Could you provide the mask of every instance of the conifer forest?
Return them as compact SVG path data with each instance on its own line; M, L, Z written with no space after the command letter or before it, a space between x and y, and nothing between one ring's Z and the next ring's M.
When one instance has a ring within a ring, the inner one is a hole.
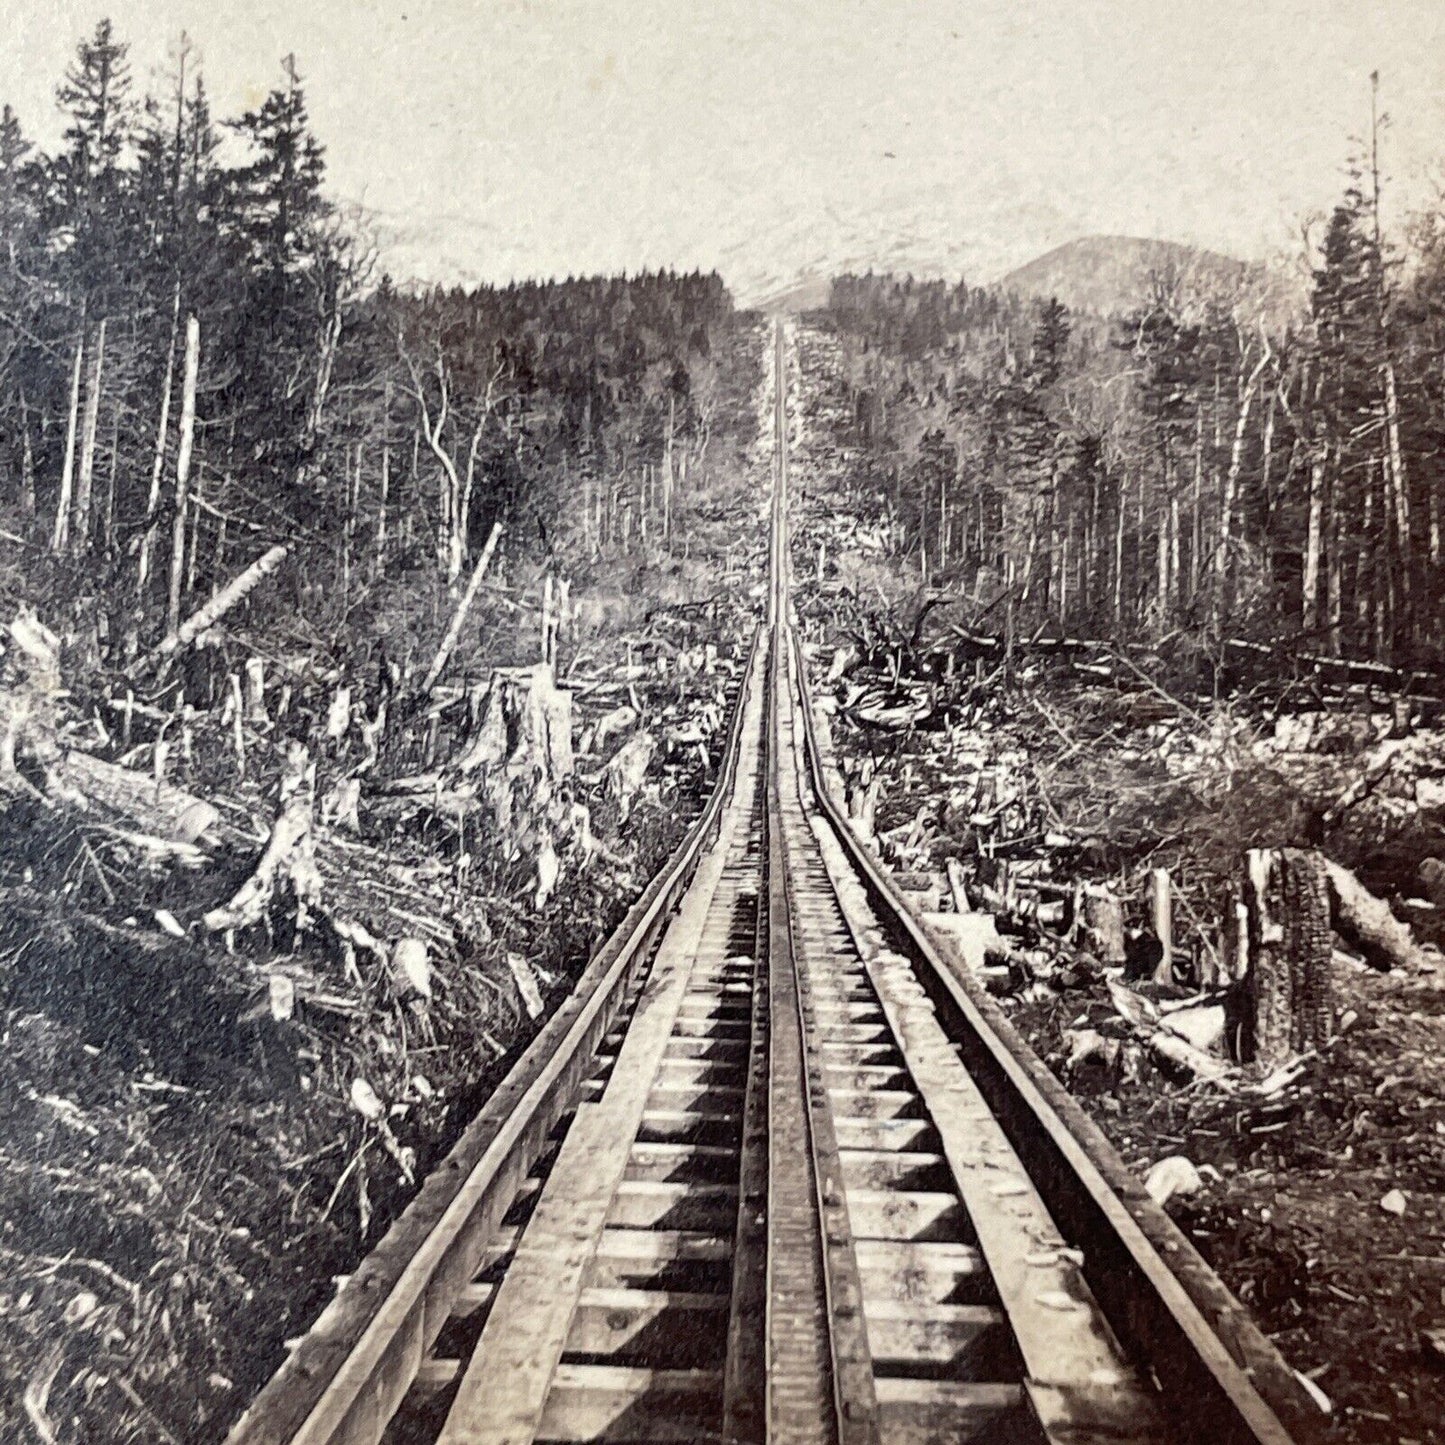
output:
M1336 165L1284 254L1240 259L1178 238L1083 233L1010 268L859 242L757 282L725 248L715 268L644 216L635 264L421 270L333 162L335 101L290 54L235 108L203 34L154 45L88 14L43 112L0 100L0 1441L52 1445L605 1439L1072 1440L1445 1442L1445 188L1396 190L1388 69L1338 99ZM1025 1183L970 1183L966 1129L987 1105L997 1149ZM814 1264L787 1273L795 1199L819 1211ZM790 1319L815 1320L821 1365L790 1375ZM550 218L566 185L539 167L528 204ZM741 198L724 123L705 154ZM817 57L776 82L806 97L828 66ZM629 166L672 154L657 130L627 151ZM818 1379L826 1430L796 1424Z

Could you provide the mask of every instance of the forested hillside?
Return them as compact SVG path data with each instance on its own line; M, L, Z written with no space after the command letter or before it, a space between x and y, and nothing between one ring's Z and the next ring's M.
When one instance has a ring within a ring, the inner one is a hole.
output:
M274 592L304 608L323 636L360 608L384 607L387 590L424 577L453 582L497 519L506 523L505 555L516 558L584 557L658 533L684 541L687 479L703 462L722 398L715 351L732 309L718 277L665 275L422 295L401 294L379 273L365 228L326 197L323 148L310 130L302 82L293 64L258 109L230 119L213 117L202 77L184 46L164 94L140 95L125 45L105 21L82 47L56 93L66 123L63 146L49 155L32 146L9 107L0 123L0 433L7 531L31 593L39 576L90 635L84 645L109 665L124 665L275 542L290 546L292 578Z
M161 93L142 95L124 40L101 22L57 86L64 142L46 152L6 106L0 137L0 801L10 842L0 859L0 1251L0 1437L116 1441L215 1439L409 1199L693 819L715 768L761 579L762 323L738 312L717 275L663 273L449 290L409 290L380 273L364 220L334 203L294 63L254 112L219 119L186 45Z
M995 289L1037 300L1059 299L1073 311L1109 315L1129 310L1141 296L1149 295L1157 278L1168 288L1185 290L1198 303L1211 301L1229 310L1237 306L1249 314L1263 314L1271 324L1284 326L1303 310L1304 295L1295 285L1296 278L1285 268L1241 261L1226 255L1169 241L1117 236L1086 236L1059 246L1002 277Z
M1402 238L1380 233L1376 176L1364 163L1315 237L1308 315L1281 325L1246 287L1225 303L1176 267L1159 267L1121 315L1073 314L1057 300L1024 301L1012 293L870 276L837 281L827 312L842 339L863 493L886 497L900 546L921 580L959 583L997 619L1010 612L1019 628L1156 639L1186 629L1215 655L1226 637L1417 666L1439 664L1445 589L1441 587L1441 439L1445 426L1445 221L1439 213L1418 218Z
M1190 270L1184 248L1164 247L1128 290L1136 249L1081 244L1044 259L1021 282L1092 283L1119 303L1106 312L1072 311L1056 297L882 276L845 277L789 334L796 362L793 559L818 708L834 746L843 803L938 937L988 989L1151 1190L1174 1168L1190 1172L1190 1198L1158 1197L1297 1369L1316 1382L1335 1437L1359 1443L1434 1438L1445 1412L1434 1340L1440 1290L1416 1268L1438 1245L1442 1133L1439 1061L1445 775L1441 440L1445 430L1445 211L1417 217L1396 235L1382 228L1375 168L1368 152L1301 257L1311 280L1299 313L1272 311L1246 271ZM1313 893L1314 941L1293 933L1277 955L1298 979L1312 965L1335 1010L1319 1045L1291 1037L1287 1070L1252 1048L1262 940L1303 917L1302 889L1258 924L1256 879L1281 856L1334 881ZM1150 1031L1163 1018L1201 1023L1185 1063ZM1393 942L1386 953L1353 928L1350 899L1361 901Z

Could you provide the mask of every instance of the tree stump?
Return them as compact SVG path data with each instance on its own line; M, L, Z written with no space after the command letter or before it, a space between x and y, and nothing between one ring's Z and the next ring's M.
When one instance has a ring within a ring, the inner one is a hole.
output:
M1243 889L1247 921L1247 966L1242 988L1242 1012L1239 1045L1242 1062L1253 1062L1270 1071L1295 1055L1327 1044L1332 1029L1330 896L1325 861L1318 851L1294 849L1254 849L1247 853Z
M1125 960L1124 918L1122 902L1107 886L1100 884L1085 885L1082 897L1082 915L1084 939L1089 950L1106 966L1120 966Z
M550 666L544 663L528 668L496 669L480 699L474 703L475 721L469 738L448 769L462 776L480 772L485 793L491 799L497 831L506 838L526 830L526 823L549 806L560 783L573 774L571 692L557 687Z
M265 661L259 657L250 657L245 664L244 692L245 696L245 718L248 723L260 727L268 725L270 721L265 705Z
M1171 880L1167 869L1153 867L1149 874L1147 900L1152 929L1162 951L1154 975L1156 982L1169 983L1173 981L1174 971Z

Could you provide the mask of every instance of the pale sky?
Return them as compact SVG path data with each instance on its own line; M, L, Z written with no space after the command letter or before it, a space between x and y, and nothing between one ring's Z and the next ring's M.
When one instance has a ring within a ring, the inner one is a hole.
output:
M296 53L336 194L369 206L386 241L386 260L398 277L469 281L660 266L717 268L745 298L807 270L872 265L985 280L1079 234L1107 232L1180 239L1246 256L1269 256L1290 245L1302 217L1334 199L1351 139L1368 125L1369 71L1381 70L1384 106L1394 118L1385 151L1396 209L1425 200L1445 166L1445 0L571 0L113 0L0 0L9 42L0 55L0 91L33 136L55 139L52 92L78 39L109 12L144 83L183 28L199 46L217 114L234 114L278 81L280 56Z

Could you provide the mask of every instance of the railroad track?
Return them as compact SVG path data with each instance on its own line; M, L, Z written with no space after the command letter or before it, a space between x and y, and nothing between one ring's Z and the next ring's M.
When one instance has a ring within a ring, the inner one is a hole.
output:
M972 984L938 955L829 798L807 698L806 664L788 615L786 353L779 327L773 564L767 623L754 643L717 791L702 819L449 1158L234 1428L230 1445L329 1445L336 1441L470 1445L559 1440L854 1442L1288 1442L1309 1432L1311 1404L1287 1366Z

